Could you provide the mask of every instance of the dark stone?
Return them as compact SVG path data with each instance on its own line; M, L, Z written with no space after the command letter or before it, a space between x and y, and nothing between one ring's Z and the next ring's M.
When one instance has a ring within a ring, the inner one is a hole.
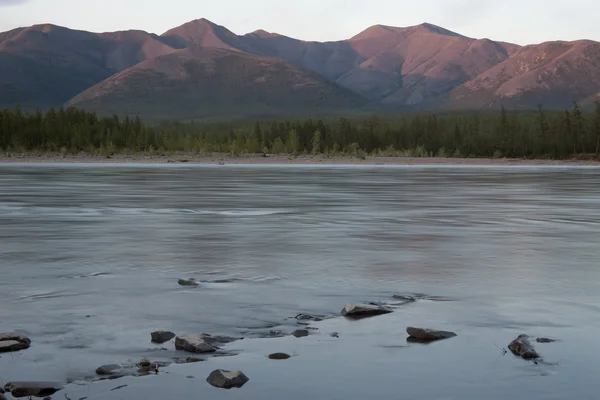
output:
M215 336L208 334L203 333L203 334L199 335L208 343L214 345L221 345L231 343L238 340L242 340L243 338L232 337L226 336Z
M0 394L4 394L5 392L4 388L0 386Z
M175 337L175 349L194 353L206 353L215 352L218 348L205 339L204 335L185 335L187 336Z
M5 396L2 394L0 394L0 400L7 400Z
M199 358L193 357L189 357L185 359L186 364L187 363L195 363L204 361L204 360Z
M285 353L273 353L268 356L269 359L274 360L285 360L290 358L291 356Z
M537 337L536 342L541 343L553 343L557 341L556 339L546 338L538 338Z
M413 296L407 295L394 295L392 299L399 300L406 302L416 302L417 300L417 298Z
M186 280L184 279L179 279L178 284L182 286L195 286L193 287L199 286L199 284L195 279L191 278Z
M114 364L110 364L112 365L104 365L100 367L98 367L95 371L97 375L113 375L121 373L123 369L121 366Z
M377 305L357 304L349 304L344 307L341 313L345 317L357 319L375 316L390 313L394 311L384 306Z
M151 333L151 340L153 343L162 344L171 340L177 336L172 332L168 331L157 331Z
M322 317L314 316L306 314L299 314L294 318L300 321L312 321L319 322L323 320L323 318Z
M54 382L10 382L3 387L6 391L10 392L13 397L44 397L52 395L58 391L62 389L62 385Z
M10 332L12 333L0 333L0 353L7 352L12 352L24 350L30 348L31 340L25 336L18 333Z
M240 371L215 370L207 377L206 381L213 386L219 388L229 389L234 388L240 388L249 381L249 378Z
M339 338L339 333L335 332L334 332L329 335L334 338Z
M520 335L515 340L510 343L508 347L514 355L521 357L524 359L536 359L540 357L529 340L529 337L526 335Z
M310 332L307 330L297 330L293 332L292 333L291 335L297 338L299 338L309 336Z
M452 332L435 330L410 327L406 329L408 334L411 341L417 341L428 342L452 338L458 336Z

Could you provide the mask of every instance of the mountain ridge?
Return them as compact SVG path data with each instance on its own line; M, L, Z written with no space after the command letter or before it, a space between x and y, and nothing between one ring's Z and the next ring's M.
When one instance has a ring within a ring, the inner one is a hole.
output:
M95 33L71 29L51 24L41 24L0 33L0 108L18 104L39 107L66 105L82 107L107 113L147 115L161 105L178 104L187 116L194 114L206 116L228 113L293 113L294 109L318 112L325 109L354 111L366 106L391 110L439 108L444 109L485 109L504 105L516 108L535 108L538 102L553 107L565 107L579 100L584 107L600 96L600 42L582 39L574 42L552 41L523 46L500 41L471 38L428 22L408 27L374 25L345 40L324 42L305 41L260 29L241 36L203 17L170 29L160 35L139 30ZM230 75L211 75L205 66L212 63L222 66ZM186 98L168 85L185 88ZM144 90L140 92L140 78L145 82ZM218 86L209 80L218 76ZM220 100L214 102L206 101L210 96ZM197 90L191 94L187 85Z

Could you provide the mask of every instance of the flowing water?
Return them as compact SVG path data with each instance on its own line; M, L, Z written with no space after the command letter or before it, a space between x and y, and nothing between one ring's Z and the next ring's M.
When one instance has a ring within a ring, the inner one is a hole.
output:
M347 302L390 302L392 294L417 293L444 297L444 302L422 301L398 310L389 318L375 318L347 327L357 343L379 340L379 347L322 349L316 352L347 362L336 376L320 379L305 368L294 378L304 382L284 396L299 399L321 393L326 399L393 398L456 399L477 398L597 398L600 345L596 337L600 327L600 169L589 167L495 166L200 166L180 165L8 164L0 166L0 331L25 331L35 343L29 351L0 357L0 379L81 379L102 364L137 359L151 349L149 331L202 332L260 337L275 329L292 330L296 313L335 315ZM503 356L500 349L520 333L560 338L556 344L537 345L548 364L539 365ZM456 331L459 337L430 346L405 349L405 327L418 324ZM268 388L257 386L239 390L239 398L260 398ZM194 278L203 283L197 289L178 286L178 278ZM358 384L355 378L368 374L370 384Z

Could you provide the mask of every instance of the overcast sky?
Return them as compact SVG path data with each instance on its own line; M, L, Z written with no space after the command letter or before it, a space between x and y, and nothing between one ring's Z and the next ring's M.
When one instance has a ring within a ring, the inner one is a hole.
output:
M99 32L130 29L140 29L158 34L191 20L203 17L228 28L236 34L242 34L261 29L307 40L338 40L348 38L374 24L406 26L429 22L471 37L499 40L522 44L537 43L548 40L574 40L586 38L600 41L600 1L595 0L407 0L170 0L0 0L0 31L42 23L51 23L77 29Z

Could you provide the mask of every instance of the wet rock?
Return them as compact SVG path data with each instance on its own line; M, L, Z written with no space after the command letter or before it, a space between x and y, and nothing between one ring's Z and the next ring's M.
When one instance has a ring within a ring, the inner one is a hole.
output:
M3 387L6 391L10 392L13 397L27 397L31 396L36 397L43 397L52 395L63 388L60 384L53 382L10 382Z
M406 329L410 340L415 341L429 342L439 340L447 339L458 336L455 333L447 331L443 331L410 327Z
M344 307L341 313L344 316L357 319L369 317L390 313L394 311L384 306L378 305L355 304L349 304Z
M0 393L0 400L7 400L5 396L4 395Z
M300 321L310 321L319 322L323 320L323 318L322 317L314 316L306 314L299 314L295 317L294 318Z
M141 365L137 372L138 375L144 376L148 375L151 373L158 374L161 367L165 367L169 365L170 365L170 363L162 362L152 362L152 363Z
M407 302L416 302L417 300L417 298L413 296L407 295L395 295L394 294L393 299L402 301Z
M538 338L537 337L536 342L541 343L553 343L557 341L556 339L546 338Z
M24 350L29 348L32 340L21 334L12 332L10 333L0 333L0 353L7 352L12 352Z
M178 284L182 286L191 286L195 287L200 285L199 284L195 279L191 278L186 280L184 279L179 279Z
M0 394L4 394L5 392L4 388L0 386Z
M274 360L285 360L290 358L291 356L285 353L273 353L268 356L269 359Z
M240 371L215 370L207 377L206 381L213 386L219 388L229 389L234 388L240 388L249 381L249 378Z
M529 337L526 335L520 335L514 340L510 343L508 347L514 355L521 357L524 359L536 359L540 357L529 340Z
M123 369L120 365L112 364L110 365L105 365L98 367L95 371L97 375L103 375L103 376L119 374L121 373Z
M203 334L199 335L208 343L214 345L221 345L230 343L238 340L242 340L243 338L232 337L226 336L215 336L208 334L203 333Z
M193 357L187 357L185 360L186 363L195 363L204 361L204 360L199 358Z
M156 331L151 333L151 340L153 343L162 344L171 340L177 336L172 332L168 331Z
M208 342L203 335L187 335L185 336L175 337L175 349L195 353L206 353L215 352L218 348L218 347Z
M291 335L297 338L305 337L309 336L310 332L308 330L304 329L305 330L297 330L291 333Z
M339 333L335 332L334 332L329 335L334 338L339 338Z

